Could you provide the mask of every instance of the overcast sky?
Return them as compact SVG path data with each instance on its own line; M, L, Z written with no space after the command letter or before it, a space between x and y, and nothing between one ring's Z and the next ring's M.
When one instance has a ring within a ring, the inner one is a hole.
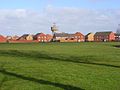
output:
M54 24L54 21L57 25L59 29L59 31L64 32L73 33L77 32L81 32L84 34L86 34L90 32L105 31L113 31L115 32L119 23L120 23L120 0L0 0L0 34L5 35L21 35L27 33L31 34L35 34L39 32L50 33L51 33L50 28L53 22Z

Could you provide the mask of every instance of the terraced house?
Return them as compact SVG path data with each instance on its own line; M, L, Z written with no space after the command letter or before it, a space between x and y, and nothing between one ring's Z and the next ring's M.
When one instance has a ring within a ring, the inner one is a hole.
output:
M111 31L107 32L96 32L94 36L94 41L98 42L111 41L115 41L115 34Z
M85 39L84 35L79 32L76 32L75 34L61 33L54 33L53 37L53 41L60 42L83 42Z
M35 41L36 40L39 42L50 42L52 39L53 38L52 35L48 34L40 33L38 33L33 37Z

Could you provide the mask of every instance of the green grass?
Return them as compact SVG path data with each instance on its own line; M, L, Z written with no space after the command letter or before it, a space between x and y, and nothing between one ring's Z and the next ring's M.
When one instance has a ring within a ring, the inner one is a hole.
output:
M89 43L42 43L18 44L0 44L0 90L120 90L120 48L113 47L116 45L120 45L120 42L114 42L108 43L110 42L104 43L91 42Z

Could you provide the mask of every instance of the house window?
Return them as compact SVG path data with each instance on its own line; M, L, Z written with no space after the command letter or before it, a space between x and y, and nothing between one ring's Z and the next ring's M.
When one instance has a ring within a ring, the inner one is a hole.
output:
M71 40L74 40L74 38L71 38Z

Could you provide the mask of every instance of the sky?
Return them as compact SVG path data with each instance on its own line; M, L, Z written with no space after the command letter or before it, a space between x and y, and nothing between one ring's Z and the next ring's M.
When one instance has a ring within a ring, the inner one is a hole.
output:
M94 33L98 31L111 31L115 32L117 29L119 23L120 25L120 0L0 0L0 34L5 35L15 35L30 34L34 34L42 32L45 33L51 33L50 28L54 22L55 23L56 23L60 32L72 33L79 32L86 34L90 32L92 32Z

